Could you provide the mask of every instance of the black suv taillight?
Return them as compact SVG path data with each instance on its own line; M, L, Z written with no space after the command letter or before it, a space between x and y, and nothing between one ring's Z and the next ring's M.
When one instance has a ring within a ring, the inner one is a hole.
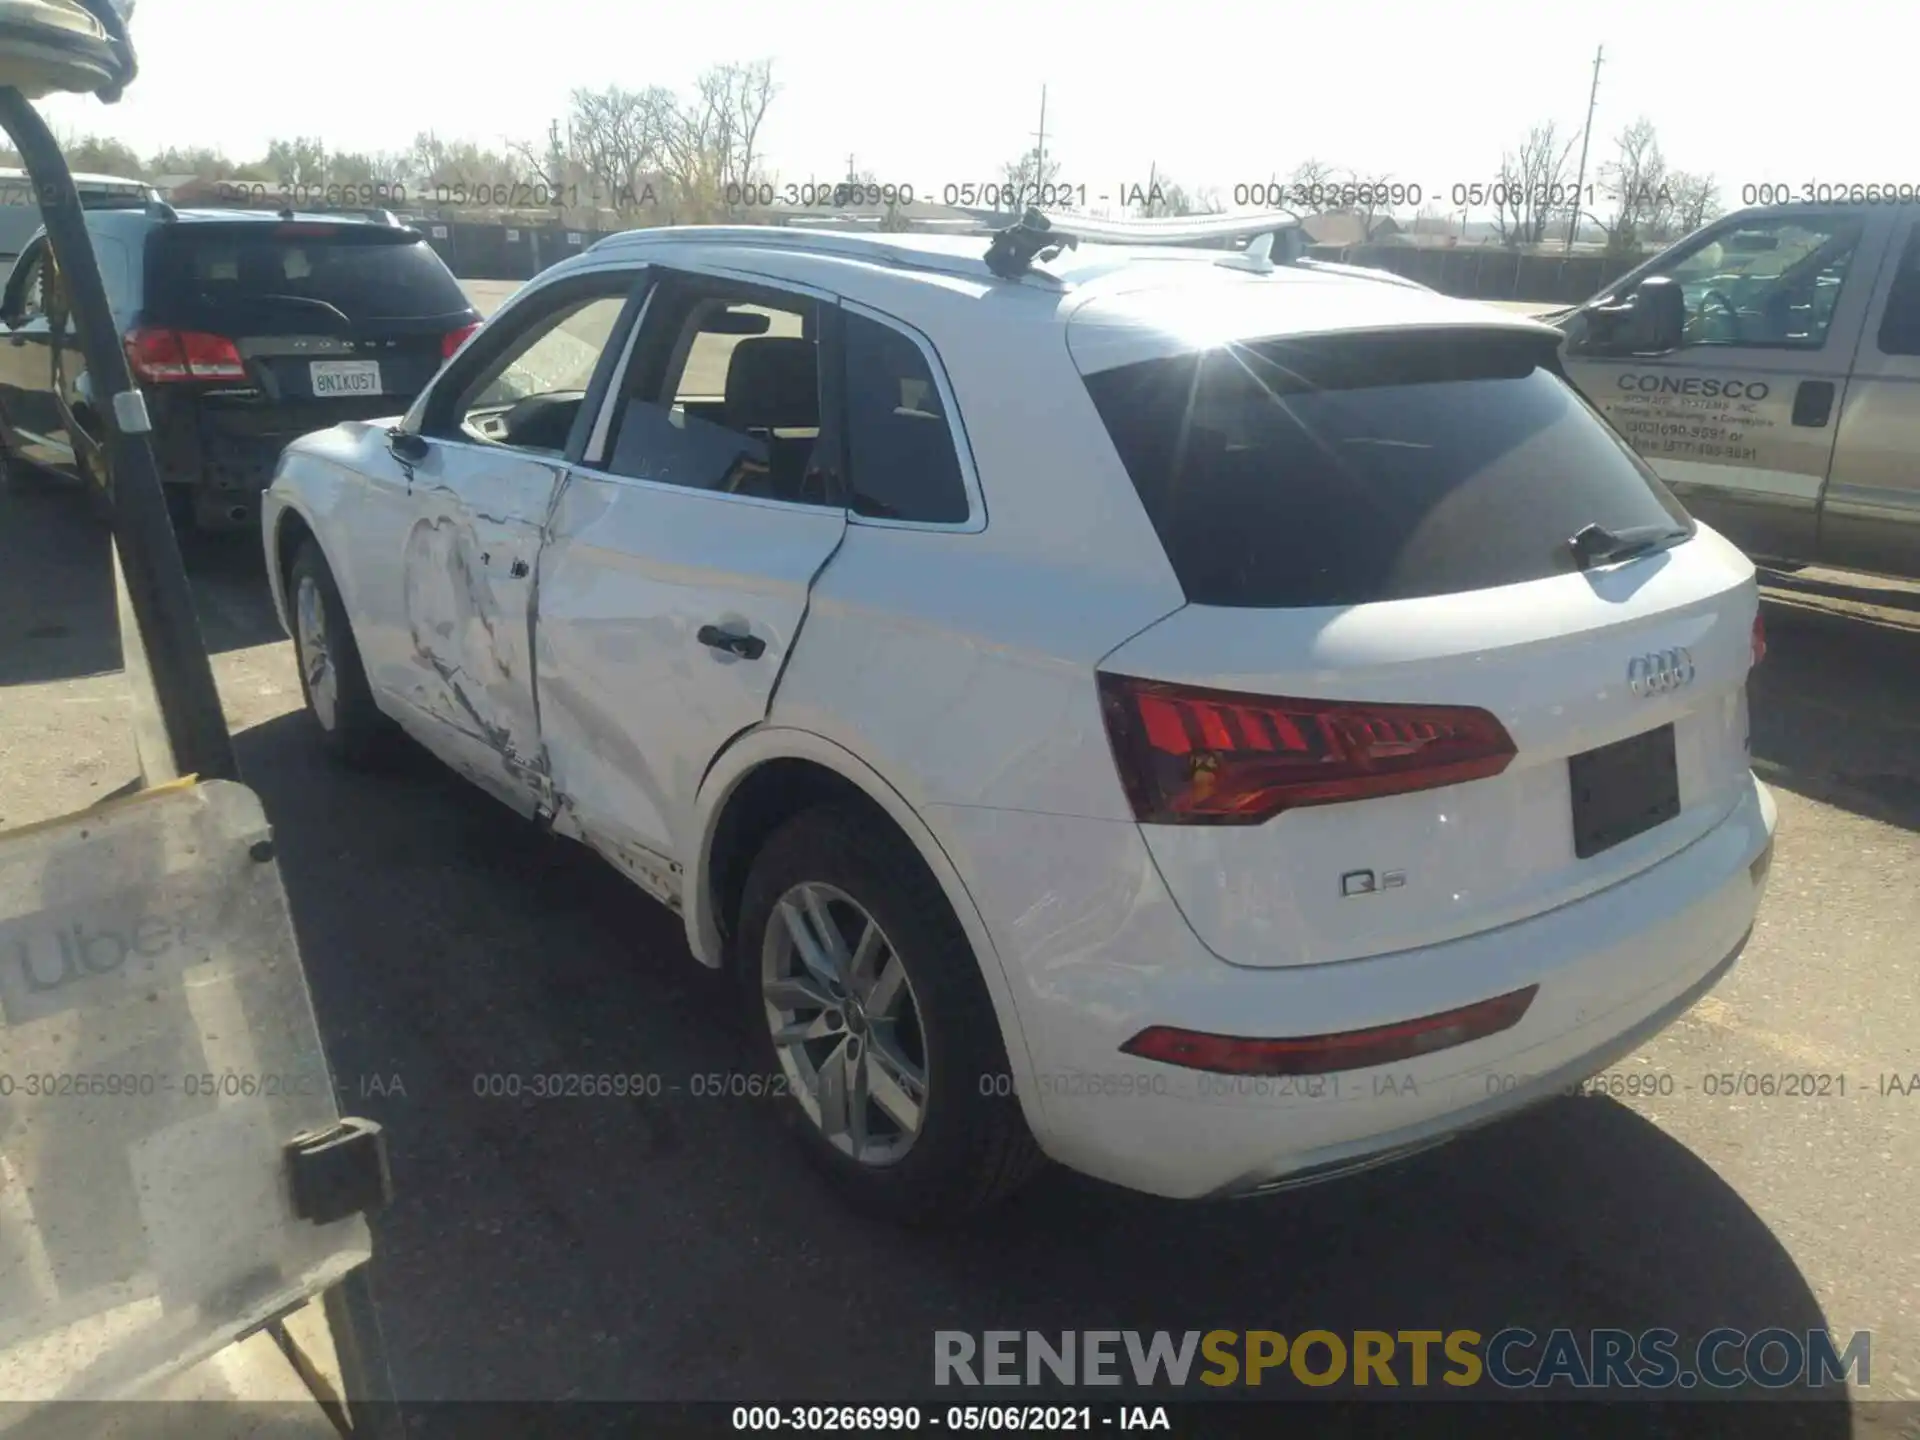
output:
M137 379L151 383L164 383L211 380L245 380L246 372L243 360L233 340L199 332L143 327L131 331L123 340L130 367Z
M1498 775L1515 758L1515 745L1496 716L1477 708L1269 697L1177 685L1103 673L1098 678L1104 719L1123 785L1139 821L1162 824L1259 824L1290 808L1336 803L1434 788Z

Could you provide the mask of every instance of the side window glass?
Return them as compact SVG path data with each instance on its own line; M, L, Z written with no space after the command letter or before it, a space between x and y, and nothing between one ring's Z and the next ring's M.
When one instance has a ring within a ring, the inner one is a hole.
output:
M1909 356L1920 355L1920 223L1915 223L1900 259L1885 306L1877 342L1882 354Z
M1813 349L1823 346L1861 237L1862 223L1854 217L1813 215L1762 219L1717 234L1713 239L1657 272L1670 275L1681 285L1688 311L1684 335L1686 345Z
M969 503L948 415L927 359L917 343L903 331L851 311L845 317L845 358L849 505L859 516L928 523L961 523L969 517Z
M541 317L506 352L484 368L468 386L455 411L468 438L555 455L562 454L597 365L627 301L625 291L614 294L578 298Z
M814 465L821 424L817 323L813 302L796 297L783 301L760 295L698 293L669 284L659 293L632 363L607 465L611 473L659 483L808 504L828 503L827 479Z

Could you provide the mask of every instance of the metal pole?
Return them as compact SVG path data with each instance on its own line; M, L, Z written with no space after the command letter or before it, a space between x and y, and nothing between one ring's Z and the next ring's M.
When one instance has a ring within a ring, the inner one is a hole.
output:
M62 152L39 114L15 87L0 87L0 119L33 182L55 261L67 288L69 317L79 338L99 415L114 542L124 580L124 610L136 622L131 630L123 626L123 646L140 652L129 665L129 683L139 684L142 671L151 677L152 705L168 757L141 757L177 775L239 780L239 771L149 442L150 425L142 393L135 387L105 293L79 198ZM84 440L76 433L76 457Z
M1046 87L1043 83L1040 107L1039 128L1037 132L1036 161L1034 182L1036 192L1033 204L1040 204L1041 188L1045 182Z
M344 1398L357 1440L403 1440L407 1430L395 1394L368 1267L363 1264L323 1294L323 1307L333 1339L345 1394Z
M1582 135L1582 146L1567 235L1563 253L1570 253L1583 216L1582 198L1594 112L1597 102L1597 89L1604 47L1598 46L1593 64L1593 74L1588 112Z

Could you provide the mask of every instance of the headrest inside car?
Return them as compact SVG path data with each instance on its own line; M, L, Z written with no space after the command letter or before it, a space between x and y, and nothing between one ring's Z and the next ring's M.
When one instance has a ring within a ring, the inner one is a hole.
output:
M732 350L723 400L727 426L740 430L816 429L819 424L817 348L811 340L794 337L762 337L741 340Z

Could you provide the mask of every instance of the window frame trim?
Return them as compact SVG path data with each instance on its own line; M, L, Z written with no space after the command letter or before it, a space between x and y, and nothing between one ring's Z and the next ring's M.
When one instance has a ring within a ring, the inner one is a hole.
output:
M851 437L844 413L842 419L843 448L847 456L847 472L841 477L849 523L879 529L964 533L980 533L987 529L988 513L970 441L947 371L929 337L908 322L863 303L843 297L839 301L842 311L863 317L901 334L918 348L941 399L949 437L954 450L968 504L968 518L958 521L928 521L900 520L862 515L853 507ZM845 344L839 355L840 385L843 398L847 392Z
M1873 356L1883 365L1902 371L1911 365L1920 370L1920 350L1899 351L1887 349L1884 342L1887 323L1909 250L1914 252L1916 276L1920 276L1920 207L1903 207L1895 222L1906 227L1903 235L1897 227L1889 239L1884 279L1877 287L1873 305L1864 319L1863 348L1871 343ZM1860 368L1856 358L1855 370Z
M663 494L702 496L713 500L810 513L838 513L855 520L845 501L843 417L836 417L837 439L832 477L833 499L825 502L796 501L665 482L611 471L605 450L614 437L614 422L648 311L661 288L675 278L735 282L759 290L783 292L814 301L823 327L831 327L821 337L835 352L833 369L844 370L836 315L843 298L817 286L800 281L738 270L731 267L649 261L646 294L617 363L608 376L590 434L593 443L568 462L570 473L583 478L636 487ZM829 394L838 394L838 381L831 390L823 367L820 383L823 407ZM600 452L595 459L586 458L596 446Z
M493 317L482 317L478 348L473 344L440 369L401 422L401 428L435 444L459 444L564 464L576 450L582 430L579 417L560 455L547 456L471 435L450 413L469 388L469 377L483 372L551 315L554 300L563 308L573 294L585 292L585 304L596 298L614 298L619 292L616 284L597 296L594 292L617 276L628 286L613 334L632 321L638 293L647 287L648 273L646 266L620 265L578 271L520 290ZM609 363L610 344L601 352L583 398L584 411Z
M1769 222L1783 224L1808 221L1842 220L1857 221L1862 227L1828 327L1818 344L1743 340L1736 342L1690 342L1658 357L1622 356L1581 346L1569 352L1577 359L1601 361L1647 358L1664 360L1696 354L1709 355L1752 351L1772 355L1819 355L1827 351L1833 332L1841 327L1841 306L1846 302L1848 286L1865 255L1870 268L1874 263L1868 249L1875 236L1873 215L1860 215L1844 206L1812 206L1797 213L1739 211L1721 218L1654 255L1642 265L1613 282L1603 293L1579 308L1620 301L1646 279L1658 277L1672 278L1674 269L1735 230L1757 228Z

